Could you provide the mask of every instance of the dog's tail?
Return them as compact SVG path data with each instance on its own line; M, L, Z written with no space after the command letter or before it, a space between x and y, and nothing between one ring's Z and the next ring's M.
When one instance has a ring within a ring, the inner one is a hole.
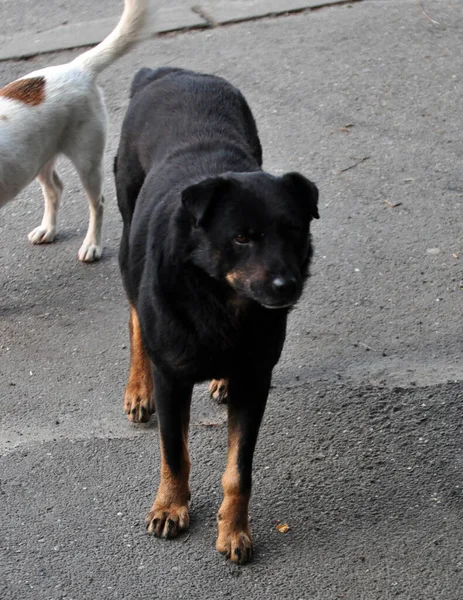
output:
M100 44L84 53L79 56L72 62L94 77L127 51L135 43L139 40L140 34L147 16L150 0L125 0L124 10L120 20L115 28Z

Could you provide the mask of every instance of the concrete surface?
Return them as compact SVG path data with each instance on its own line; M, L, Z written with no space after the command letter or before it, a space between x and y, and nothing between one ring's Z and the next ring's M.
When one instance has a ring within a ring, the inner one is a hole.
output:
M163 2L152 1L152 9L149 13L143 36L147 38L157 34L214 26L266 17L266 16L313 9L346 2L346 0L246 0L231 2L216 2L212 4L187 6L181 5L163 6ZM13 36L0 36L0 60L31 57L40 54L81 47L99 43L114 29L120 17L119 13L111 18L69 23L64 21L57 27L43 31L32 30Z
M15 36L3 36L0 40L0 60L4 60L20 58L26 58L40 54L81 47L89 45L94 45L102 41L116 26L121 14L109 18L65 24L58 27L41 32L32 31L21 33ZM146 26L144 36L149 37L161 33L208 26L206 20L187 7L177 6L161 8L150 16Z
M41 218L42 202L35 183L0 213L0 329L1 483L0 596L6 600L247 597L256 599L353 600L460 600L463 583L462 476L463 461L462 260L463 140L461 122L463 4L448 0L421 3L439 25L432 24L415 1L366 0L360 3L161 38L146 42L101 75L112 125L107 156L107 206L104 259L86 267L75 259L88 222L86 203L71 166L63 161L61 169L67 192L60 215L61 230L56 243L45 248L28 246L27 234ZM225 465L225 411L210 402L202 385L195 392L191 433L192 477L192 531L175 541L164 543L145 535L143 522L158 483L159 453L155 419L148 427L132 427L121 411L128 360L127 308L118 276L117 249L121 229L110 171L131 77L138 67L169 64L222 74L242 89L255 113L262 139L266 168L275 174L298 169L316 181L321 191L321 220L314 225L315 255L313 276L297 309L293 311L284 354L276 370L270 399L257 450L252 515L256 552L254 563L242 568L229 566L215 550L215 514L221 500L220 477ZM70 60L76 52L65 52L29 60L0 63L0 80L6 82L41 66ZM277 521L291 526L285 535L275 530Z

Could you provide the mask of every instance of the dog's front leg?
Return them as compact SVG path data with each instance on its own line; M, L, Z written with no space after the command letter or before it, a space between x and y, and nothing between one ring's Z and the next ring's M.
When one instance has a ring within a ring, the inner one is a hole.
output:
M161 457L161 480L156 499L146 519L148 532L158 537L171 538L176 536L180 531L188 528L189 524L188 504L189 498L189 479L190 463L188 451L188 433L192 385L180 383L172 376L167 376L154 367L153 371L155 403L159 426Z
M228 453L227 466L222 479L224 498L218 514L218 536L216 549L235 562L243 564L250 559L252 552L252 540L249 525L248 509L251 492L253 456L259 429L265 407L271 380L271 372L249 373L231 377L228 384Z

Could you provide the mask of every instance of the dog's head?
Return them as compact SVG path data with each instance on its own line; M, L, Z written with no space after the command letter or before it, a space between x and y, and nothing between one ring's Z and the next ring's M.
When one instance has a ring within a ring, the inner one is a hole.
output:
M318 190L314 184L298 173L289 173L281 177L275 177L261 171L250 173L231 173L205 180L184 190L182 196L182 202L192 222L192 261L216 279L227 281L237 294L253 300L267 308L291 307L300 297L312 254L310 234L310 223L313 218L318 218Z

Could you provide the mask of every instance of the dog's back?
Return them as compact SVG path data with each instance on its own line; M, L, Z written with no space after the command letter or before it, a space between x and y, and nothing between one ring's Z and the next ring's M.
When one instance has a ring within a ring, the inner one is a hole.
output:
M225 80L217 76L194 73L186 70L171 68L162 68L154 70L144 68L138 72L132 84L130 105L123 125L118 153L117 162L124 165L124 173L118 172L117 179L131 178L132 186L138 187L131 199L136 197L148 172L157 170L157 189L162 196L162 181L165 177L166 185L172 186L171 172L177 171L176 179L183 187L190 180L199 180L212 174L235 170L242 171L254 171L260 168L262 161L262 151L254 119L246 101L240 91ZM130 222L135 205L130 201L130 209L125 205L120 207L124 218ZM135 147L139 150L135 154L130 150Z
M160 156L167 151L172 154L172 148L188 143L192 145L196 143L199 148L210 145L221 146L225 143L228 147L235 142L239 145L247 144L250 152L260 167L262 163L262 152L254 119L245 99L239 90L222 78L212 75L195 73L187 70L171 68L161 68L156 70L144 69L140 70L134 79L131 90L132 102L127 119L138 118L141 122L161 120L163 125L156 137L156 149ZM153 136L144 128L141 132L146 131L146 145L152 144ZM143 105L143 111L138 110L139 104Z
M97 46L81 54L71 62L34 71L0 89L0 115L2 126L0 130L0 207L10 201L37 176L44 164L58 154L72 155L73 146L83 123L89 131L97 130L106 136L107 118L102 95L96 83L96 76L126 51L137 41L148 10L148 0L126 0L123 14L115 29Z
M48 243L54 240L57 228L57 213L64 186L55 168L57 156L63 153L74 164L87 195L90 206L90 219L87 233L78 255L81 261L90 262L101 257L101 232L104 203L102 192L103 184L103 155L105 150L108 118L102 95L96 83L97 75L125 52L140 39L142 29L149 11L149 0L125 0L123 13L114 30L97 46L84 52L71 62L38 70L8 84L0 90L0 208L11 200L35 178L39 181L44 195L45 207L42 223L30 232L29 239L34 244Z
M4 126L0 133L0 207L10 201L25 187L30 184L50 158L61 153L67 155L72 152L74 141L78 136L83 122L89 130L106 132L107 124L107 117L101 92L94 79L75 65L68 63L63 65L52 66L29 74L26 78L18 80L3 89L13 89L13 85L19 88L23 81L27 86L34 82L34 93L27 98L32 110L24 110L24 101L16 102L13 90L10 96L0 95L0 114L4 115ZM34 152L30 152L31 140L41 140L34 147ZM53 136L49 133L52 126Z

